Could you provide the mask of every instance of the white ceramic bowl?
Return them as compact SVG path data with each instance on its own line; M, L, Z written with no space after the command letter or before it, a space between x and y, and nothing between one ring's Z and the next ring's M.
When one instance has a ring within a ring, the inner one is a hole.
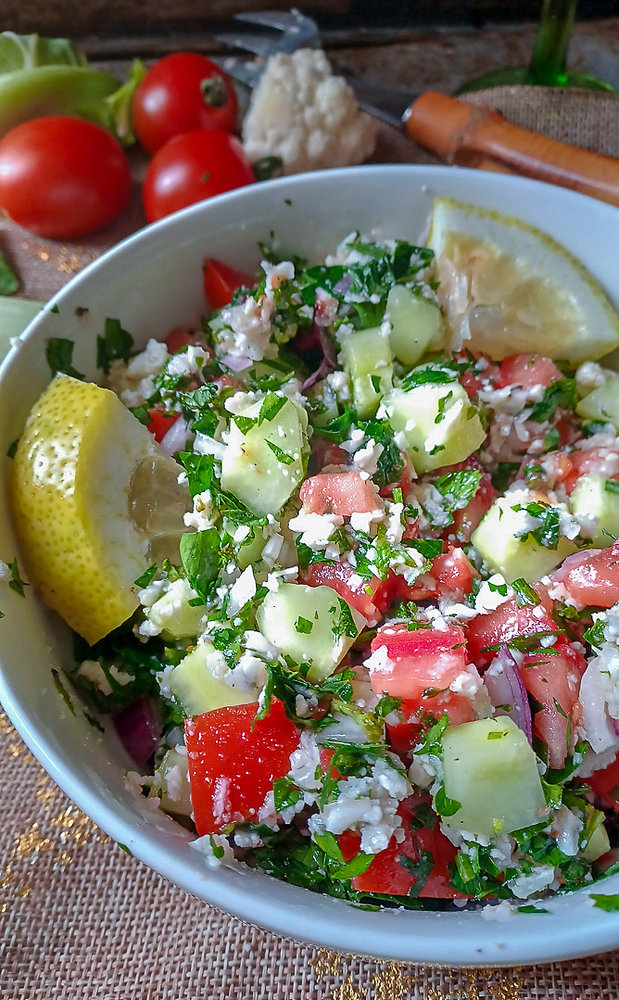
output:
M240 268L253 270L259 263L258 241L270 241L272 233L282 248L316 259L352 230L417 239L423 231L435 195L448 195L520 218L545 230L584 262L619 308L619 210L573 193L513 177L442 167L373 166L294 177L253 186L196 206L136 234L103 256L68 284L29 327L0 367L0 456L19 435L29 409L50 378L44 350L48 337L69 337L76 342L74 365L89 377L96 378L95 346L106 317L117 317L142 346L149 336L162 337L174 326L197 319L203 311L201 263L204 257L216 257ZM97 735L79 708L72 714L52 682L51 668L70 663L70 646L65 626L43 609L30 589L25 600L1 584L0 605L6 616L0 623L0 701L28 746L57 783L107 833L158 872L205 901L276 932L327 948L391 959L460 966L534 963L585 955L619 946L619 914L594 909L585 890L551 900L546 916L517 914L505 922L489 922L478 912L439 913L392 910L370 912L283 883L243 867L207 870L199 854L188 847L189 834L167 817L149 809L123 785L124 754L112 734ZM18 549L9 518L6 483L10 460L2 458L0 492L0 558L10 562ZM619 892L619 875L606 882L601 892Z

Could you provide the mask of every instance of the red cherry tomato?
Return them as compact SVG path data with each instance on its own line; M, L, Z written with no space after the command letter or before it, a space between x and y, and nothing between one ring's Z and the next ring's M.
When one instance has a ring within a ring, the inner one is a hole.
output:
M187 206L227 191L252 183L255 179L250 161L246 156L238 139L225 133L200 129L176 136L164 145L155 155L148 169L143 186L143 199L147 221L153 222Z
M112 135L99 126L83 120L62 116L50 116L25 122L7 133L0 141L0 206L14 222L37 235L52 239L72 239L86 235L110 223L124 208L130 195L131 181L128 163L120 144Z
M236 130L238 104L235 90L228 76L210 59L195 53L177 53L164 57L152 66L136 90L132 107L134 126L138 139L147 152L153 154L174 136L198 129L210 129L232 133Z

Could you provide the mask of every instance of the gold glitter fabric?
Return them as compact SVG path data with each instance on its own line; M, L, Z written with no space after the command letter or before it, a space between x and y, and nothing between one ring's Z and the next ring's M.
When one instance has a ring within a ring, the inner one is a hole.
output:
M97 829L50 780L0 712L0 999L5 1000L228 1000L451 1000L619 1000L619 951L589 959L524 969L454 971L347 957L284 940L201 903L170 884L125 853ZM610 155L619 156L619 132L616 128L618 98L505 88L472 96L476 103L490 103L517 123ZM128 211L109 229L78 246L47 243L25 235L6 220L0 220L0 243L21 276L23 295L45 299L105 249L144 223L137 195ZM431 162L431 158L398 133L384 127L375 159L379 162ZM145 164L137 156L133 167L137 182Z

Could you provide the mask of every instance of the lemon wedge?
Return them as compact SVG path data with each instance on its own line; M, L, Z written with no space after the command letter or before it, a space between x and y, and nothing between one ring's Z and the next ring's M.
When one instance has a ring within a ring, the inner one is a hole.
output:
M48 605L91 645L128 619L139 604L135 581L165 548L176 547L183 528L182 512L189 508L188 489L177 484L179 465L160 450L148 430L130 413L112 391L63 375L57 375L32 409L17 448L12 469L11 490L12 509L28 577Z
M517 219L448 198L437 198L434 203L428 243L435 252L439 285L438 296L454 335L452 348L468 347L485 353L497 360L516 353L538 353L576 365L582 361L598 359L619 345L619 318L599 284L580 262L550 236Z

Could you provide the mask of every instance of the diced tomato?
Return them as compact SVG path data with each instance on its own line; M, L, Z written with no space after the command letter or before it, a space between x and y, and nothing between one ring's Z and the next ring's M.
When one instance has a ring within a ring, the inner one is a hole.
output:
M606 609L612 607L619 599L619 539L607 548L597 551L586 560L571 568L561 581L570 598L584 606L588 605Z
M459 377L459 381L462 386L471 400L475 401L480 390L486 386L490 385L492 386L496 385L500 376L500 370L498 365L490 362L486 366L478 375L473 373L470 368L466 369ZM477 352L473 352L477 360L482 356Z
M181 414L165 414L156 409L149 409L150 422L147 428L159 444L163 439L167 432L176 422L179 418Z
M479 575L462 549L449 546L447 551L434 558L431 570L412 584L407 585L401 577L397 593L405 600L418 601L441 595L454 595L460 599L472 591L474 578Z
M403 699L402 709L406 712L409 721L429 713L438 718L446 712L455 724L476 719L476 713L473 704L466 696L451 691L450 686L458 677L467 672L468 659L464 630L454 625L445 630L431 628L408 631L406 624L380 627L371 644L372 654L382 648L386 649L387 665L385 670L374 669L369 676L372 689L379 694L385 693Z
M578 720L573 718L580 686L580 680L586 666L586 661L564 637L560 637L549 652L540 651L526 654L519 669L525 688L542 707L533 716L533 732L548 746L548 763L551 768L562 768L565 762L566 755L572 751L574 743L575 724Z
M604 807L609 808L619 813L619 753L615 758L605 769L595 772L584 780L586 784L591 787L596 797L600 800Z
M254 821L274 781L286 775L290 768L290 755L299 745L300 734L292 721L286 716L281 702L273 700L269 714L262 720L254 721L259 704L255 703L220 708L185 721L185 739L187 750L191 797L197 831L200 836L220 831L227 823Z
M342 465L347 466L351 457L336 444L318 436L314 436L312 440L312 453L310 459L312 473L320 473L325 466L334 465Z
M236 290L241 287L251 288L255 283L253 278L245 273L217 260L208 258L204 260L203 271L204 294L208 305L211 309L218 309L230 303Z
M533 589L539 594L540 604L536 606L527 605L519 606L516 598L510 599L488 614L481 614L469 622L467 628L469 656L477 666L487 666L494 656L494 652L483 652L484 648L500 645L518 637L525 637L557 630L557 626L551 615L552 604L545 590L539 585L535 585Z
M440 831L437 820L432 830L424 827L413 832L411 828L411 819L422 800L426 805L430 801L427 797L415 796L401 803L397 813L402 817L405 839L399 844L393 836L386 849L376 855L366 871L352 879L353 888L361 892L406 896L419 878L400 862L401 856L417 862L426 851L431 854L434 865L419 892L419 898L432 899L449 899L464 898L449 883L449 866L455 862L456 849ZM353 831L347 831L337 839L345 861L351 861L360 851L360 835Z
M460 543L469 543L473 533L483 517L499 494L494 487L490 475L483 471L477 491L471 500L465 507L453 512L454 524L447 529L445 535L449 536L453 534Z
M190 331L184 328L179 327L171 330L164 340L168 351L171 354L178 352L182 347L199 342L206 348L206 345L202 343L202 338L200 333Z
M300 489L300 497L306 512L321 514L330 513L349 516L355 513L368 513L372 511L382 509L383 505L375 485L368 479L363 479L358 471L335 473L321 473L305 480Z
M390 571L386 581L376 577L360 579L351 565L347 562L333 564L316 562L311 564L302 575L303 582L311 586L329 586L352 607L361 613L368 621L374 621L387 610L396 595L399 579Z
M494 487L490 476L483 468L475 457L471 456L462 462L437 469L437 475L443 475L448 473L473 469L478 470L481 474L479 485L472 499L466 507L453 512L454 523L444 530L443 537L449 539L455 538L461 543L470 541L473 532L480 522L483 516L499 494Z
M580 478L587 474L601 474L606 479L616 481L619 477L619 449L614 446L600 446L595 448L575 449L569 453L570 470L563 480L566 491L569 495L576 486Z
M386 727L389 744L394 752L402 756L410 754L418 740L429 716L436 720L447 713L451 725L459 725L475 720L477 716L471 700L464 695L447 690L434 695L427 693L422 699L412 700L402 700L398 713L402 721L395 723L386 722Z
M516 354L503 359L500 364L500 378L499 387L505 387L515 385L526 387L540 385L547 386L563 377L560 371L550 358L535 354Z

